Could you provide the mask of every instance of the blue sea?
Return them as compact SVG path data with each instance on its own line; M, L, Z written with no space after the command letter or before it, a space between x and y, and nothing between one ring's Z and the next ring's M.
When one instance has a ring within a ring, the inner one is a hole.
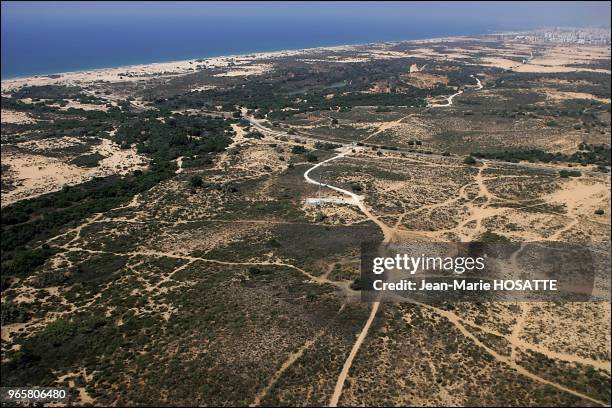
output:
M374 19L361 14L340 18L336 15L281 15L260 13L253 17L246 14L214 16L199 15L118 15L97 18L89 15L47 15L41 14L10 16L2 15L2 79L136 64L268 51L387 41L421 39L455 35L487 34L508 27L502 27L462 20L435 21L389 16Z

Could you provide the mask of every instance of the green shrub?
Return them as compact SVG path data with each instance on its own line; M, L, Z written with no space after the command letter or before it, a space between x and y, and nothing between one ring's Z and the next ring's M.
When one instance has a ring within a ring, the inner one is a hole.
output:
M45 247L33 249L25 249L15 252L13 259L5 264L3 268L3 273L10 275L27 276L38 267L44 264L48 258L58 252L56 249L52 249L45 246Z
M70 161L70 163L81 167L87 167L89 168L98 166L99 161L106 157L96 152L91 154L83 155L77 157Z
M576 170L560 170L559 173L560 177L564 178L575 177L579 177L582 175L580 171Z
M302 146L297 145L292 147L291 152L294 154L302 154L307 153L308 150L303 146Z
M202 178L201 177L197 175L193 175L189 180L189 186L193 188L197 188L202 187L204 183Z
M306 154L306 158L308 162L317 162L318 160L318 158L314 153L310 152Z
M22 305L15 303L11 301L8 301L2 304L1 313L1 321L2 325L10 324L15 323L23 323L29 320L30 317L26 309Z
M252 132L248 132L245 136L245 138L260 139L262 139L264 136L261 132L257 131L250 131Z
M342 145L326 142L316 142L315 144L315 148L321 150L333 150L341 146Z
M468 156L464 158L463 163L469 165L473 165L477 163L477 162L474 157L470 156Z

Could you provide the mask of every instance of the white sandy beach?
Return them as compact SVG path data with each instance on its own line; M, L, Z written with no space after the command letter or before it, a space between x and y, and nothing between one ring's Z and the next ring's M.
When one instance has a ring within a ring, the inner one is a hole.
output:
M258 75L270 69L271 65L263 62L272 59L286 57L303 57L305 62L317 62L316 55L331 51L364 51L363 58L341 58L336 61L347 63L356 62L362 62L374 59L403 58L414 56L421 56L420 53L409 53L385 51L385 49L400 42L383 42L308 48L302 49L252 53L154 63L133 65L78 71L4 79L1 82L2 93L6 94L15 89L25 86L34 86L64 84L78 85L99 82L128 82L155 77L168 77L188 74L195 71L198 66L202 69L226 69L218 76L235 76ZM403 41L401 43L428 44L442 41L469 40L469 37L445 37L432 39ZM373 48L365 52L362 48L367 46Z

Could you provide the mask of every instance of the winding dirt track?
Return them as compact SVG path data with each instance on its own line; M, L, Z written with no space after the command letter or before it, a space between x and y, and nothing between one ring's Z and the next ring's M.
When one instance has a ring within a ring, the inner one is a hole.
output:
M307 170L304 174L304 178L308 183L329 188L335 191L349 196L350 198L349 202L355 205L363 212L366 217L378 225L382 231L384 236L384 242L389 242L393 234L393 230L388 226L373 215L363 202L364 197L344 189L331 185L319 182L311 178L309 175L312 171L334 160L345 157L350 153L350 150L345 150L337 155L319 163Z
M368 333L370 327L376 315L381 302L373 302L371 312L365 324L357 338L339 376L333 393L328 406L336 407L340 397L347 377L353 361ZM327 162L346 156L348 151L318 164L303 174L307 182L330 188L334 190L350 196L356 203L360 209L366 216L380 227L384 235L383 244L390 242L395 235L394 230L381 221L369 211L363 202L363 197L358 196L353 193L334 186L324 185L313 180L307 175L314 169ZM452 98L464 92L461 90L447 98L447 104L441 105L432 105L429 107L448 106L452 105ZM482 89L482 85L479 79L474 77L478 82L478 89ZM404 118L396 122L401 122Z
M323 331L321 331L312 339L307 340L298 350L290 354L287 359L275 373L271 378L266 385L256 396L253 403L248 406L255 407L260 405L262 399L265 397L285 371L296 361L311 347L313 346L316 341L323 333Z
M446 98L446 103L438 104L432 104L428 105L428 107L433 108L444 107L448 107L452 105L453 104L453 100L456 96L461 95L464 91L465 90L460 90L454 94L451 95ZM469 75L477 81L477 86L473 89L479 90L483 88L483 86L481 82L476 76L472 75Z
M384 243L389 243L393 235L393 230L373 215L363 202L363 197L344 189L334 186L316 181L309 176L312 171L334 160L347 156L350 150L346 150L331 158L319 163L307 170L304 174L305 180L309 183L329 188L335 191L349 196L351 203L357 206L364 214L369 219L381 228L384 236ZM344 384L353 361L368 333L370 327L377 313L379 306L379 302L373 302L370 314L364 326L358 336L345 362L337 380L332 396L328 405L332 407L337 406L338 401L342 392Z

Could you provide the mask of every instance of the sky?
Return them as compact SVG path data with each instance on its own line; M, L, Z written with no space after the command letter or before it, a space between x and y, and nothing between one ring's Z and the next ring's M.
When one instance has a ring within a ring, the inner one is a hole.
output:
M289 18L297 16L303 19L310 18L339 18L396 19L406 16L434 21L450 21L460 19L465 21L486 22L498 26L518 27L553 26L610 26L610 1L594 2L251 2L132 2L128 1L116 2L53 2L2 1L2 21L16 21L22 19L69 18L92 19L115 18L150 19L196 19L203 16L225 18L238 15L255 18L274 15Z

